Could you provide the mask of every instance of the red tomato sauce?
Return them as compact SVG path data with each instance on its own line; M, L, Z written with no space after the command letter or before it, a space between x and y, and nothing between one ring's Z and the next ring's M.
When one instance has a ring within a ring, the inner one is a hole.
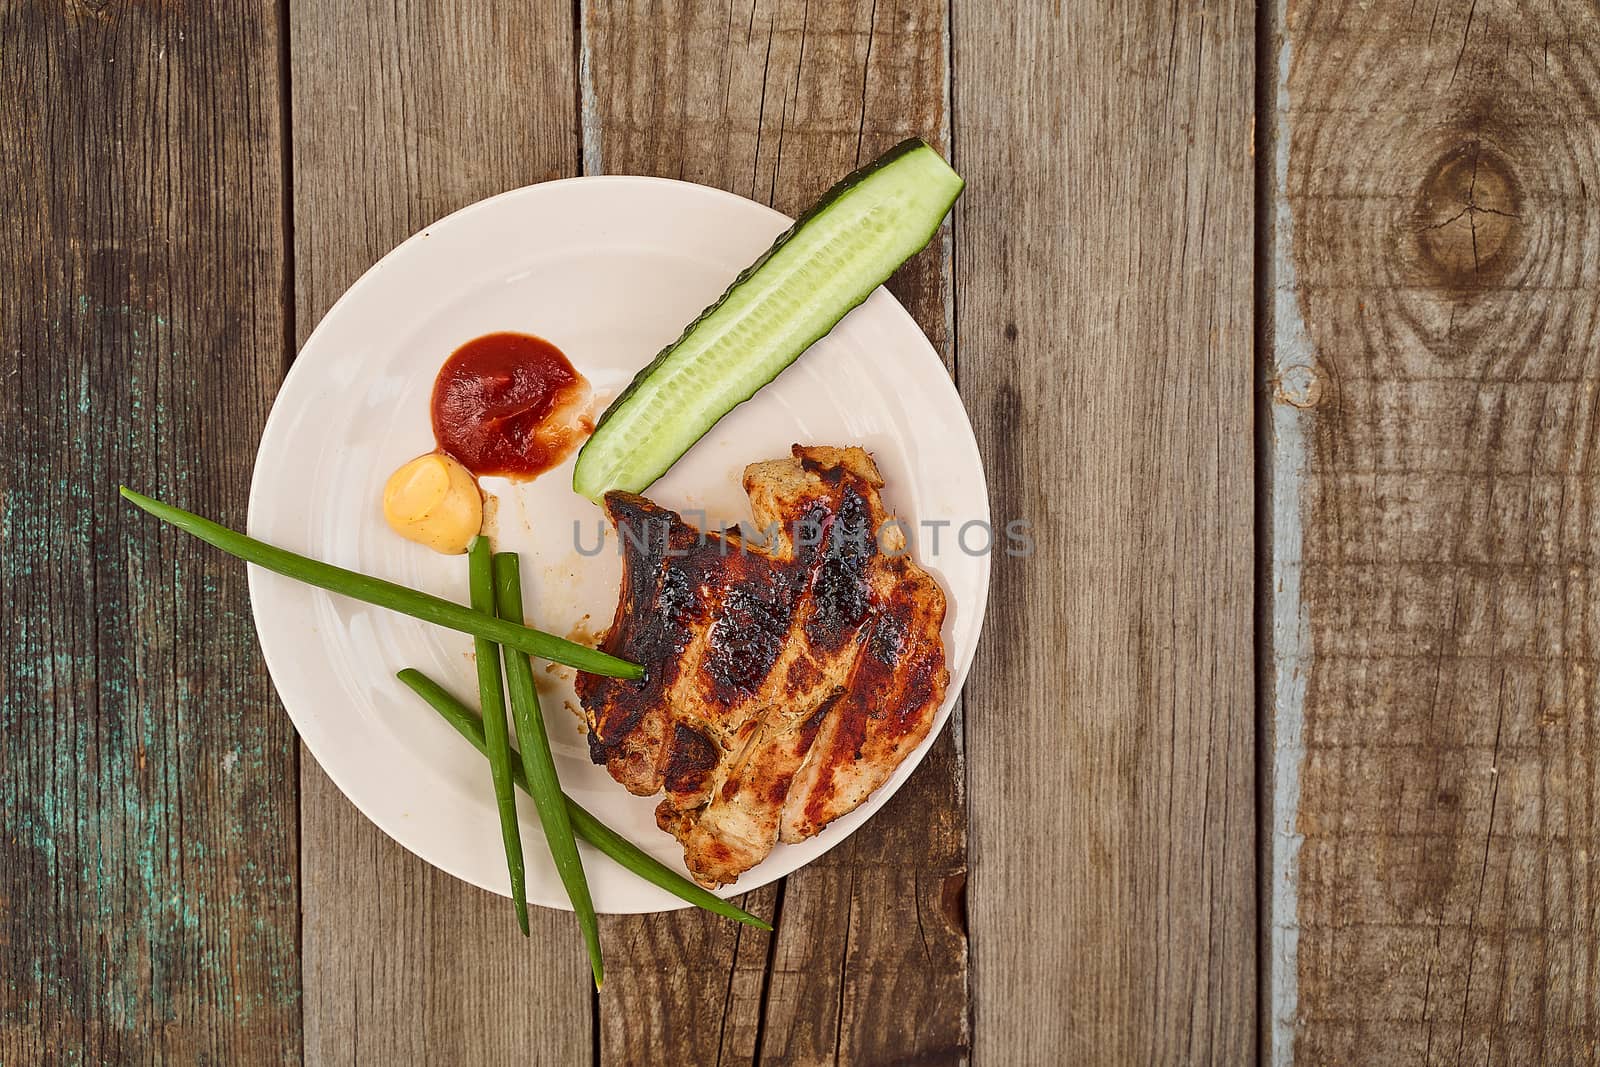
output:
M510 332L490 333L461 345L446 361L435 380L431 406L433 430L439 449L459 461L475 474L530 478L559 464L594 427L584 409L589 385L554 344L535 336Z

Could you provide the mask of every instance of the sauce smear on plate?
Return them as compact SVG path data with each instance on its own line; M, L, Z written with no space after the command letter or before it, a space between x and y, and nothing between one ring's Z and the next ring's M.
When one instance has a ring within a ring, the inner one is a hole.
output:
M440 450L457 460L477 476L496 475L524 479L533 477L559 464L594 427L587 411L588 384L556 346L540 337L512 332L498 332L482 336L460 346L443 365L435 381L431 404L433 431Z

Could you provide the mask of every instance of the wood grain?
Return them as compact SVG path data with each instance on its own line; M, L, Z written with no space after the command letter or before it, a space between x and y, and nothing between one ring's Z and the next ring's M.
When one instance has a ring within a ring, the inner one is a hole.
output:
M1253 19L1247 3L1031 5L995 13L955 9L955 163L970 185L956 209L956 346L961 386L985 457L996 516L1030 520L1036 550L1025 559L997 555L986 637L967 687L975 1061L982 1063L1246 1063L1253 1054L1255 983L1252 608L1252 171Z
M476 3L460 6L313 2L291 6L296 332L301 342L335 298L388 249L438 217L484 196L577 170L577 123L571 6ZM570 1064L591 1058L592 1033L589 972L569 914L533 908L531 940L517 938L508 901L467 886L410 856L364 819L307 756L301 764L306 1058L308 1062Z
M959 710L925 764L885 809L852 838L751 905L776 916L778 930L772 938L699 914L607 920L607 943L627 945L600 1001L601 1060L607 1062L947 1063L963 1058L969 1045L964 917L965 822ZM718 186L796 214L844 173L906 136L920 135L948 151L948 25L945 4L921 0L820 4L761 1L736 5L586 3L583 76L584 157L589 170L662 175ZM903 269L890 286L948 360L951 301L948 241L941 239Z
M248 1063L297 1057L300 1043L293 740L255 648L242 567L133 511L116 496L121 482L242 526L252 455L284 359L283 241L276 13L269 7L229 4L212 10L97 2L93 4L5 4L0 18L0 271L7 287L0 311L5 364L0 381L0 601L0 1063Z
M1512 1064L1596 1062L1600 1023L1594 990L1600 963L1596 770L1596 591L1600 250L1600 18L1593 4L1467 1L1420 8L1404 3L1277 7L1279 71L1272 118L1280 157L1274 366L1278 403L1301 410L1297 480L1301 542L1272 548L1298 566L1300 634L1303 701L1273 709L1296 722L1304 753L1277 782L1274 817L1286 850L1299 849L1274 921L1272 1058L1275 1063Z

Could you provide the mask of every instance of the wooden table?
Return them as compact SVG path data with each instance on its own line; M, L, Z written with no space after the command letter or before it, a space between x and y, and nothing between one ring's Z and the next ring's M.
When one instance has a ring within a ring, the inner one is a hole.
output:
M0 244L3 740L0 755L0 1063L896 1063L1594 1063L1600 1012L1596 556L1600 523L1600 15L1580 0L1290 3L990 3L917 0L682 2L149 4L10 0L0 15ZM255 648L242 569L120 507L119 481L241 525L256 441L283 370L328 305L385 250L438 216L499 190L580 173L662 174L723 187L793 213L849 167L913 132L945 149L970 184L945 232L891 284L945 357L978 431L997 515L1032 523L1034 555L996 558L987 632L957 715L911 783L863 830L817 863L743 900L777 925L771 936L691 912L604 921L610 977L595 997L567 916L539 913L531 943L513 937L505 904L428 869L365 822L300 751Z

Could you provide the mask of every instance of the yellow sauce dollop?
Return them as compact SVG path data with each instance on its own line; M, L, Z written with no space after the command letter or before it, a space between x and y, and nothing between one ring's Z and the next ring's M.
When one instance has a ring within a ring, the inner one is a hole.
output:
M475 479L463 465L447 455L431 453L409 461L390 476L383 493L384 515L391 528L401 536L445 554L465 553L469 543L480 531L483 521L483 497Z

